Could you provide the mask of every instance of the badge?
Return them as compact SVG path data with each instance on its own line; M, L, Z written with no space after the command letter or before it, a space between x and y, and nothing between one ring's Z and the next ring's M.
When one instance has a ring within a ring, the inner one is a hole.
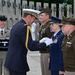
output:
M71 42L67 42L67 44L73 44Z
M71 44L73 43L69 42L66 42L66 46L71 47Z
M58 40L56 38L53 42L53 43L57 43Z

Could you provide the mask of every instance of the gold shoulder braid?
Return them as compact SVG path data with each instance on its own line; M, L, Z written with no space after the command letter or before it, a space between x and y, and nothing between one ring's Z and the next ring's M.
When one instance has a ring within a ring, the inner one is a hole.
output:
M27 26L27 24L24 24L24 26Z
M28 44L29 32L32 33L30 26L27 26L27 28L26 39L25 45L27 49L28 51L29 49L28 48ZM32 34L31 33L31 35L32 35Z

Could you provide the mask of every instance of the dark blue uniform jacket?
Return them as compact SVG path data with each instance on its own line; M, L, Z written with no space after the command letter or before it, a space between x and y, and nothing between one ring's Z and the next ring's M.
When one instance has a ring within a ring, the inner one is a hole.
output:
M54 70L63 71L64 69L63 64L63 60L62 47L61 48L63 37L64 39L64 35L61 30L54 36L56 37L52 37L53 41L53 44L50 45L50 63L49 68L50 70Z
M5 67L9 69L10 70L21 72L25 72L29 71L29 67L27 61L27 51L29 50L33 51L42 50L46 48L46 44L44 43L40 43L40 45L38 41L33 41L31 36L31 32L29 28L29 27L24 20L20 20L19 22L15 24L11 30L10 34L9 45L8 51L7 54L5 63Z

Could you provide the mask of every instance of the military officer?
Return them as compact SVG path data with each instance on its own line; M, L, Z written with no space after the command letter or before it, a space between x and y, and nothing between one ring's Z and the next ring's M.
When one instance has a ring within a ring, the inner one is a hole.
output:
M50 46L50 57L48 58L49 66L49 70L51 71L51 75L64 75L64 71L63 60L62 47L61 48L63 37L64 39L64 35L61 29L61 23L60 25L61 20L57 18L52 16L52 18L51 16L52 22L49 23L51 24L50 27L52 31L53 32L54 32L53 36L50 38L44 37L46 38L44 38L39 41L47 43L47 46L50 45L49 48Z
M53 33L54 31L53 37L52 35L52 40L53 42L50 46L50 53L51 57L50 55L50 61L49 68L51 71L51 75L64 75L64 71L63 58L62 47L61 47L64 36L64 34L62 32L60 24L61 20L57 18L53 17L52 20L53 20L53 24L52 22L50 26L52 31Z
M55 17L52 17L52 22L49 23L51 24L50 27L52 31L53 32L54 32L53 36L49 39L46 37L42 39L42 42L46 42L48 46L49 44L50 46L50 56L48 61L49 63L49 70L51 71L51 75L64 75L64 71L63 60L62 47L61 48L63 37L64 39L64 34L62 32L60 24L61 20Z
M2 48L7 45L4 44L8 44L8 41L10 30L7 29L6 26L7 17L3 16L5 15L0 15L0 75L4 74L5 75L4 73L6 72L6 69L4 69L4 63L7 51L7 48ZM7 40L6 41L6 39L7 39ZM6 43L3 43L4 42Z
M51 38L53 34L53 32L51 32L50 27L51 18L50 20L51 16L52 10L48 8L44 8L40 10L41 12L39 18L41 24L40 29L39 35L39 39L43 39L41 38L47 37ZM49 52L49 48L47 46L46 50L44 50L40 51L41 55L40 54L41 67L42 75L50 75L50 72L48 68L49 67L48 60L49 55L50 56Z
M64 66L65 74L63 75L75 75L75 18L68 17L70 18L64 18L62 21L63 25L62 23L62 30L65 35L65 37L63 41L62 46L63 50L62 48L63 52Z
M46 44L44 43L39 43L39 41L33 41L32 39L30 26L37 18L38 20L38 15L36 14L40 12L37 11L32 9L23 9L23 13L24 15L22 19L14 25L12 29L11 29L9 42L9 46L7 54L5 63L5 67L9 70L10 75L27 75L25 74L29 71L29 67L27 61L27 54L28 50L35 51L41 50L46 48Z
M10 31L6 26L6 22L7 18L3 15L0 15L0 38L4 38L9 37L9 33Z

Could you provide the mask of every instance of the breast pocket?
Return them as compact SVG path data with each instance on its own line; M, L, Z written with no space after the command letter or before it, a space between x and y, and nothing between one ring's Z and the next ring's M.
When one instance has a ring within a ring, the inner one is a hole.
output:
M70 55L74 54L73 53L72 43L70 44L66 44L64 48L64 52Z

